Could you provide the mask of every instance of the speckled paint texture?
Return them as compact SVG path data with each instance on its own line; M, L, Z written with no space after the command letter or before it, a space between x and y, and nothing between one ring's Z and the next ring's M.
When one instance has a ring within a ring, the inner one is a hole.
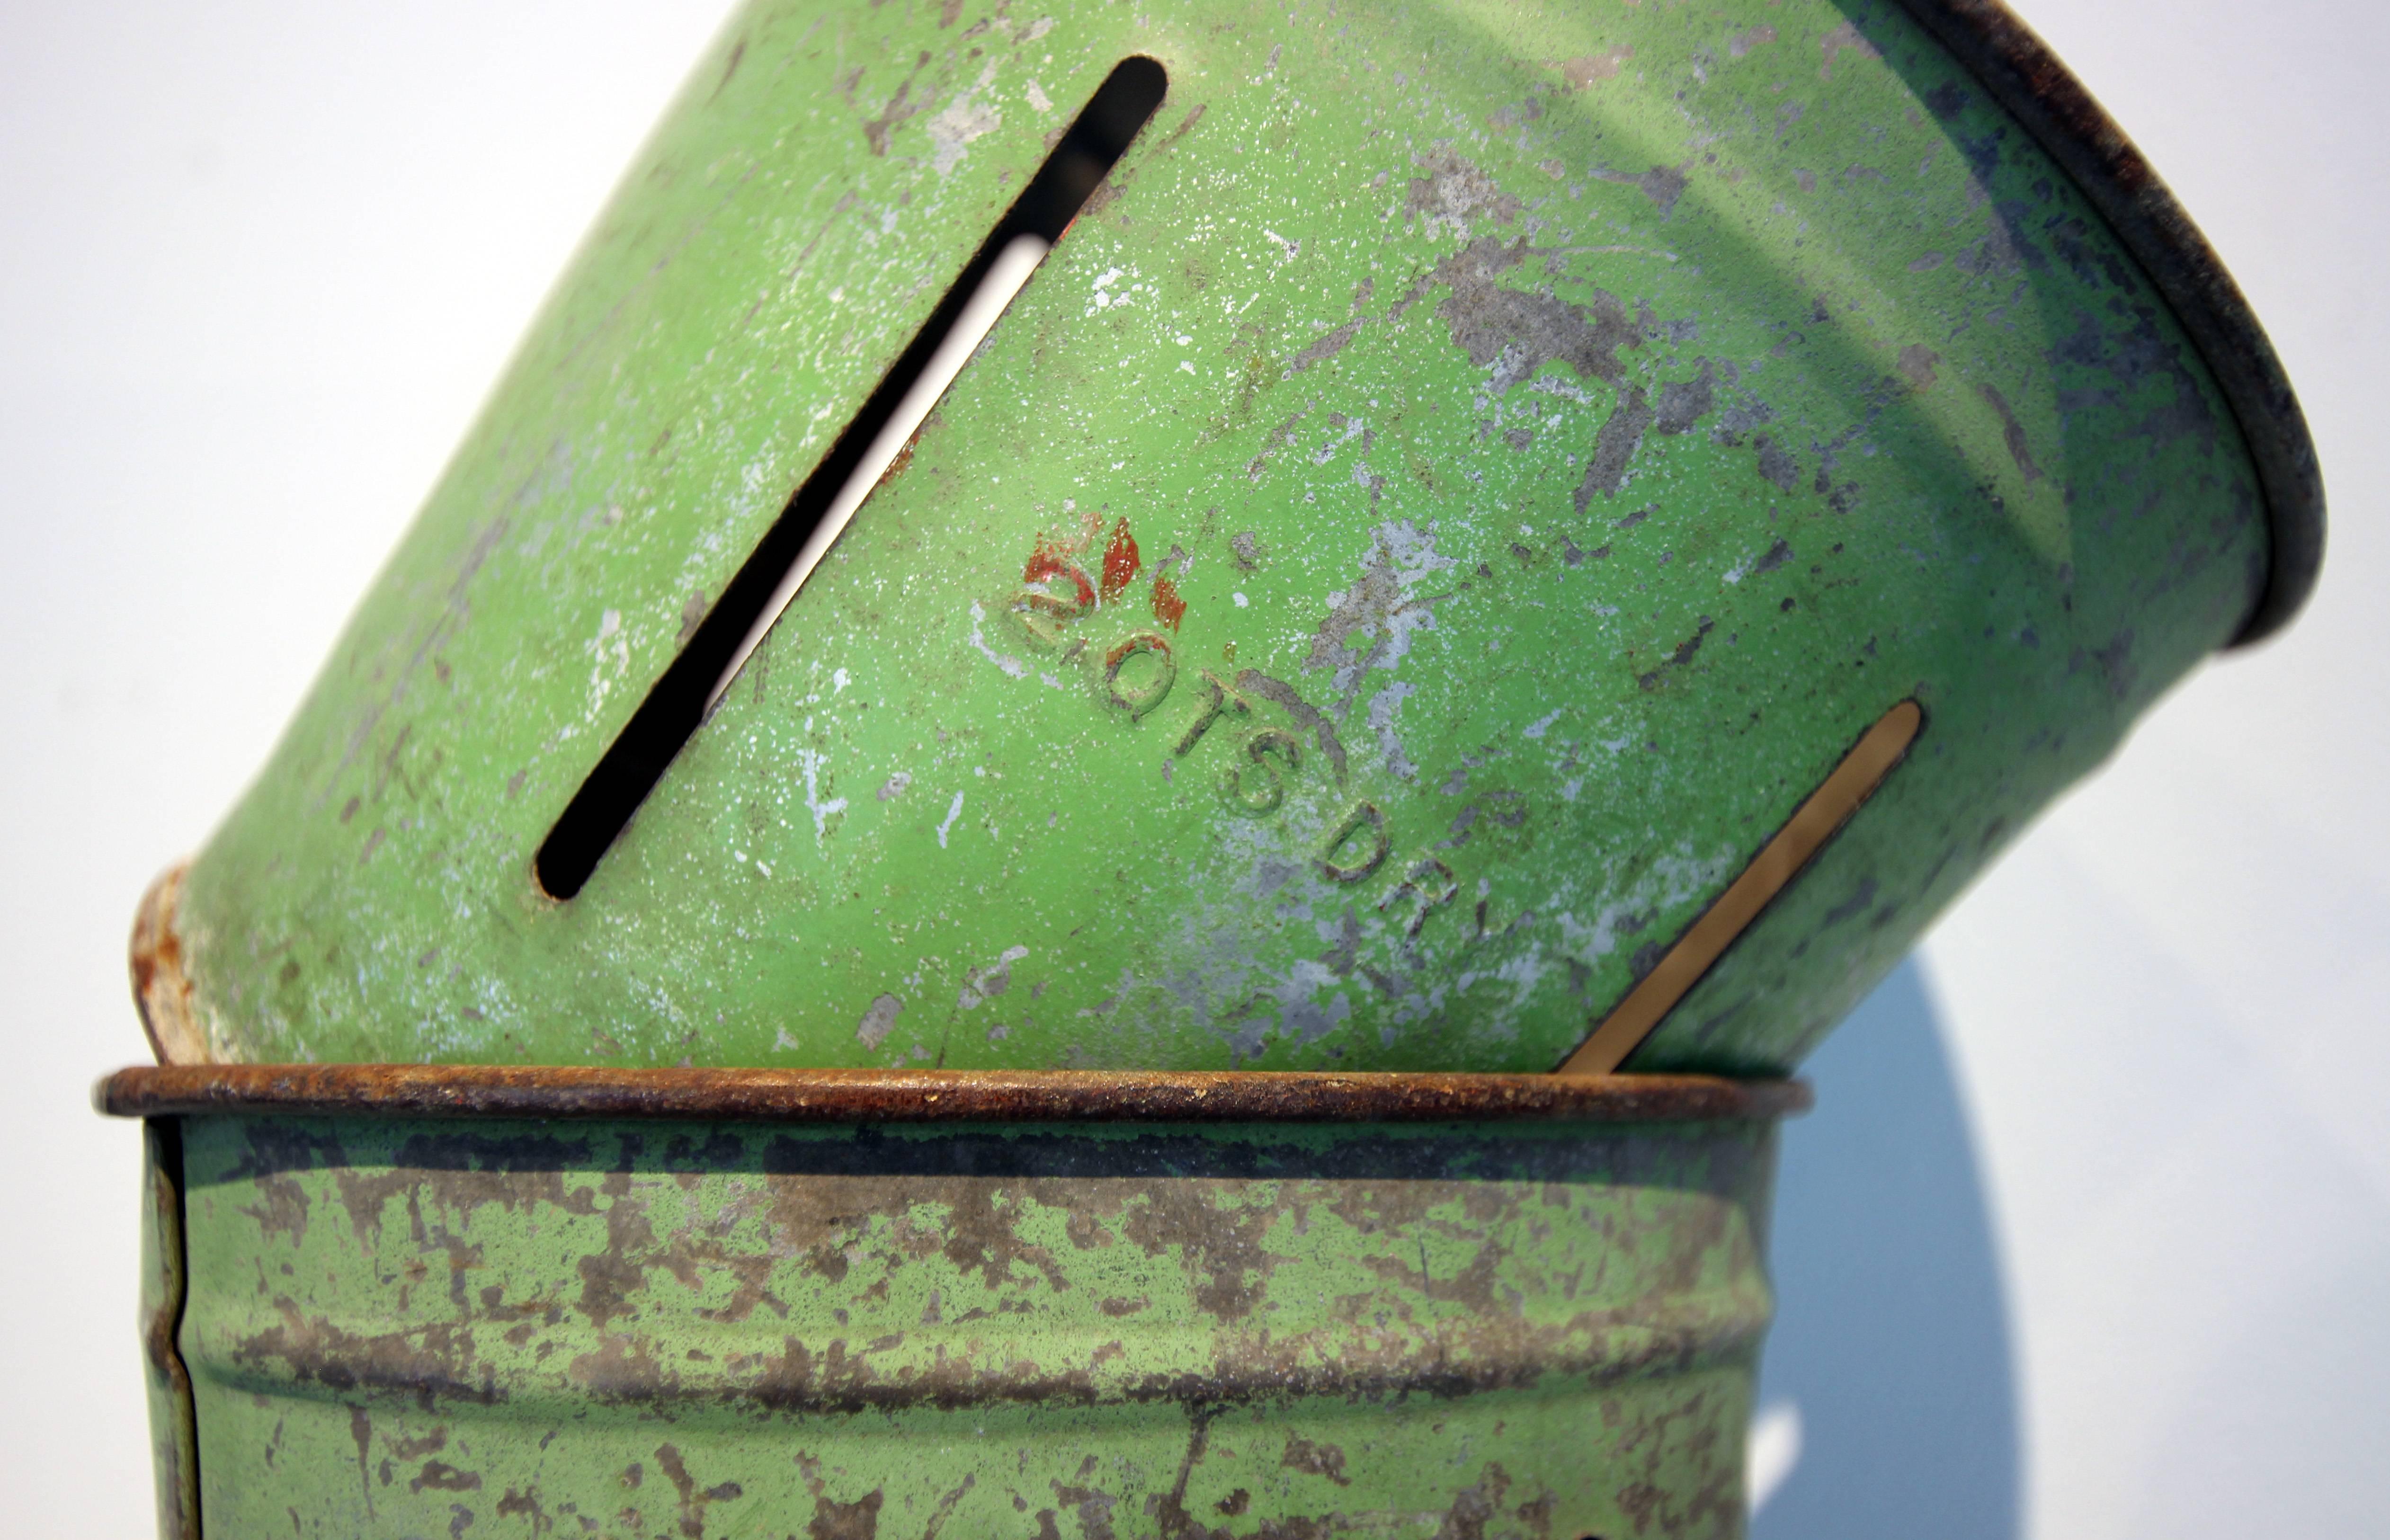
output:
M1871 3L1001 6L756 4L734 20L623 183L252 789L192 866L178 918L197 1019L220 1059L833 1065L1546 1070L1557 1066L1889 706L1914 697L1927 724L1908 761L1650 1039L1629 1067L1772 1072L1796 1062L1988 858L2248 611L2266 576L2265 519L2234 419L2153 289L2070 183L1896 6ZM1099 82L1137 52L1168 67L1169 97L575 900L555 904L532 880L532 853L644 692Z
M1318 1537L1353 1533L1475 1540L1741 1534L1742 1433L1769 1296L1762 1266L1775 1126L1767 1123L884 1128L208 1117L183 1120L191 1253L181 1344L195 1383L207 1534L908 1537Z

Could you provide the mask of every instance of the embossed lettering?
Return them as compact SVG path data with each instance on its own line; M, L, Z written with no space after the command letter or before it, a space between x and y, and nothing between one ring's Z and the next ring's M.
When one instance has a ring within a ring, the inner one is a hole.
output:
M1075 566L1060 567L1050 577L1067 581L1074 591L1060 594L1024 587L1017 596L1012 606L1030 638L1048 648L1060 647L1062 641L1061 629L1091 612L1095 603L1095 589L1086 574Z
M1332 880L1348 883L1364 880L1378 869L1390 853L1390 841L1384 826L1383 814L1372 803L1363 801L1338 825L1321 855L1322 872ZM1336 858L1340 850L1366 829L1368 845L1366 859L1356 865L1341 865Z
M1378 906L1382 911L1406 895L1415 896L1419 906L1405 930L1406 937L1417 938L1433 910L1452 904L1460 893L1459 882L1451 868L1439 859L1424 858L1412 864L1403 881Z
M1175 683L1176 664L1171 647L1165 639L1150 632L1139 632L1119 642L1107 653L1104 678L1111 703L1128 712L1133 719L1140 719L1165 699ZM1125 664L1140 654L1151 655L1159 665L1157 673L1145 684L1124 689L1121 677Z
M1176 755L1183 757L1191 751L1210 727L1224 714L1246 715L1250 713L1250 705L1243 698L1225 685L1208 668L1199 671L1208 697L1201 711L1188 728L1175 749Z
M1244 742L1243 752L1261 785L1255 785L1247 779L1248 766L1231 766L1223 779L1223 792L1232 805L1248 814L1262 815L1276 810L1283 801L1285 777L1300 768L1302 757L1300 742L1288 732L1268 727L1251 734ZM1284 759L1285 776L1268 760L1273 753Z

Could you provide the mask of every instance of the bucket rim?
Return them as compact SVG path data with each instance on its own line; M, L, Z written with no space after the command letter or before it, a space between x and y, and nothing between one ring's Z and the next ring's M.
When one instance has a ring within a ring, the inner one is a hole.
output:
M94 1108L109 1117L147 1118L200 1115L418 1118L720 1121L818 1124L1013 1123L1402 1123L1578 1121L1625 1123L1770 1120L1807 1110L1814 1097L1806 1082L1677 1074L1583 1075L1408 1072L1015 1071L382 1064L234 1064L127 1067L103 1078L93 1088Z
M2318 582L2326 533L2324 489L2310 431L2283 365L2246 298L2206 237L2139 148L2079 79L2003 0L1899 0L1902 5L2032 136L2092 202L2164 298L2225 396L2255 468L2269 533L2270 558L2264 586L2227 648L2242 648L2263 640L2288 625L2306 602Z

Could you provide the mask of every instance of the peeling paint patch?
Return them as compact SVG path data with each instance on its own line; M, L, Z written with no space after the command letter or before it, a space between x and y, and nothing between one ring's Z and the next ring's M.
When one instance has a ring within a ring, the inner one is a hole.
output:
M1570 89L1585 89L1601 82L1616 78L1626 61L1634 57L1635 51L1630 45L1617 45L1600 53L1576 57L1553 63Z
M972 1009L983 1003L1005 995L1011 984L1010 969L1012 965L1027 957L1030 950L1025 946L1016 944L1004 950L995 964L969 970L957 999L958 1008Z
M610 608L602 612L596 636L585 648L592 659L587 718L594 722L615 680L628 672L627 635L623 632L622 612Z
M1626 481L1628 463L1655 416L1641 387L1625 387L1618 404L1597 434L1594 450L1574 498L1576 511L1584 513L1595 493L1613 497Z
M1756 558L1746 556L1722 575L1722 581L1728 584L1738 584L1747 576L1766 573L1782 565L1790 557L1790 547L1787 542L1780 538L1776 540L1767 552Z
M867 1048L876 1049L891 1033L904 1007L904 1000L890 994L880 994L866 1008L859 1020L855 1037Z
M1385 522L1372 531L1372 547L1357 579L1346 591L1330 596L1330 610L1316 629L1304 665L1306 671L1333 669L1331 686L1348 707L1363 675L1374 668L1396 669L1408 651L1414 633L1433 629L1433 606L1449 598L1450 593L1424 593L1421 586L1437 572L1454 568L1457 562L1435 552L1433 526L1425 531L1407 520Z
M1015 678L1026 678L1029 671L1026 664L1018 658L996 652L986 641L983 629L986 618L982 604L975 600L970 607L971 626L970 642L974 648L1006 674Z
M1357 318L1346 322L1322 334L1298 353L1290 363L1288 372L1290 376L1301 374L1316 365L1333 357L1350 342L1363 325L1363 320Z
M1425 232L1433 238L1448 230L1467 237L1474 221L1513 224L1522 211L1522 204L1478 167L1446 149L1438 149L1414 157L1414 164L1427 174L1410 179L1404 205L1407 218L1423 219Z
M825 837L829 819L844 812L848 805L847 800L842 797L825 800L819 795L818 776L827 756L816 751L806 749L797 751L804 780L804 804L814 819L817 842Z
M1881 58L1877 48L1861 34L1854 23L1846 19L1820 38L1821 62L1818 78L1831 81L1833 65L1841 53L1849 52L1863 59L1873 60Z
M1407 755L1395 729L1394 719L1403 702L1415 689L1408 682L1397 681L1386 687L1372 699L1368 712L1368 726L1376 733L1388 772L1406 780L1417 778L1417 767Z
M1452 340L1477 366L1495 371L1488 387L1497 395L1553 362L1566 363L1579 377L1618 382L1625 374L1618 349L1641 347L1641 337L1626 307L1616 296L1597 289L1590 309L1545 293L1514 289L1496 282L1498 276L1520 265L1529 252L1523 238L1506 246L1491 237L1482 237L1435 266L1432 278L1450 290L1435 313L1446 324Z
M911 88L921 68L930 62L931 55L923 51L918 55L913 70L888 100L879 116L862 125L866 140L872 155L883 157L887 154L892 135L897 126L924 109L930 98L912 99Z
M1688 186L1688 173L1693 162L1688 160L1677 166L1656 165L1639 174L1598 170L1593 173L1598 180L1635 187L1643 192L1658 210L1664 222L1672 215L1677 202Z
M932 146L931 163L939 177L948 176L958 163L970 143L1001 126L1001 117L994 107L977 99L976 91L987 87L996 71L992 62L983 72L973 93L966 94L931 119L928 125Z

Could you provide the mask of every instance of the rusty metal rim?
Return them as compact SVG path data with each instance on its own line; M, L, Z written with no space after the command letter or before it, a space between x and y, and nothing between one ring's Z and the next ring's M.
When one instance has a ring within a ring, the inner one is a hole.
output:
M2240 289L2208 241L2148 161L2082 83L2002 0L1900 0L1904 6L2049 152L2101 212L2169 304L2225 394L2255 466L2269 520L2271 558L2265 588L2229 646L2248 646L2279 631L2300 610L2317 584L2326 537L2323 488L2312 438L2281 360Z
M1573 1120L1631 1123L1771 1119L1805 1110L1813 1097L1802 1081L1734 1081L1708 1076L1055 1071L1005 1072L353 1064L145 1066L118 1071L94 1086L94 1105L109 1116L148 1117L199 1114L491 1118L674 1119L812 1123L1374 1123Z

